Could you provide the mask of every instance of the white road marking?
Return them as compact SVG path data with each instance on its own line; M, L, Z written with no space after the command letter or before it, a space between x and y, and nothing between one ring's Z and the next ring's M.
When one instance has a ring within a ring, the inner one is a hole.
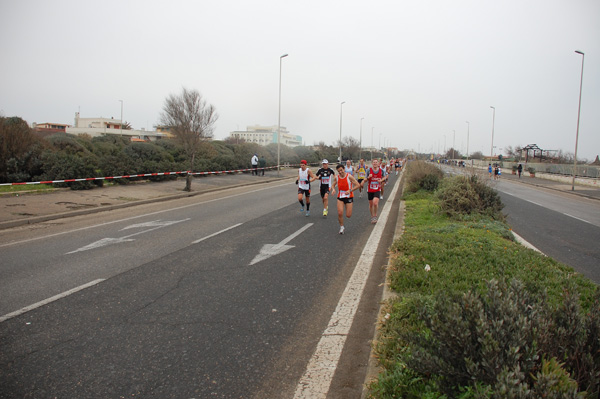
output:
M145 223L133 225L121 229L121 231L132 228L147 226L155 226L153 228L128 235L123 237L117 238L104 238L95 242L85 246L73 251L69 252L65 254L70 254L78 252L81 252L101 247L113 244L134 241L131 237L146 233L168 226L185 221L191 220L190 218L186 218L186 219L174 221L156 221Z
M298 383L294 399L309 399L326 398L346 340L352 324L375 257L377 248L386 223L380 223L376 224L365 246L352 275L322 336L304 374ZM391 207L392 201L387 201L380 215L380 221L387 221ZM398 187L397 180L389 198L394 198Z
M313 223L309 223L300 229L277 244L265 244L261 249L258 255L251 261L250 265L253 265L263 260L265 260L273 256L284 252L289 249L294 248L294 245L286 245L287 243L313 225Z
M104 279L98 279L88 283L54 296L36 303L25 307L16 311L5 315L0 317L0 322L3 322L7 320L25 313L32 310L68 296L72 294L97 284L106 280Z
M591 224L593 225L594 224L586 220L569 214L565 213L563 213L563 215L573 218L586 223Z
M220 234L237 227L243 224L244 223L239 223L234 225L217 232L192 242L192 244L195 244L201 242L205 240L213 237Z
M66 231L47 235L3 244L0 244L0 248L39 240L72 233L76 232L105 226L113 224L159 214L176 210L185 209L191 207L232 198L257 192L266 189L276 188L290 185L287 183L250 191L245 191L241 193L196 203L173 208L170 208L141 215L126 218L94 225ZM230 188L236 188L235 186Z

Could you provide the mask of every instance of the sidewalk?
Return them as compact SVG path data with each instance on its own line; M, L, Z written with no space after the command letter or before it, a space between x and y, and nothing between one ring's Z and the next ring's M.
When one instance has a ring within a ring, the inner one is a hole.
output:
M535 186L542 187L571 194L590 198L600 200L600 187L596 187L584 185L575 184L575 190L571 191L572 185L569 183L559 182L557 181L545 179L538 177L530 177L528 173L522 173L521 178L516 175L512 175L510 172L506 173L504 169L499 181L508 180L512 182L518 182L522 184L527 184ZM488 176L487 171L485 171L485 175Z
M8 194L0 194L0 230L18 226L36 223L73 216L89 214L138 205L146 203L189 197L239 186L253 185L291 178L297 175L296 169L282 169L278 178L276 171L266 171L264 176L254 176L249 173L244 173L213 175L194 178L192 184L192 192L184 192L185 178L161 182L140 181L127 184L113 184L88 190L72 190L66 187L45 192L17 192Z

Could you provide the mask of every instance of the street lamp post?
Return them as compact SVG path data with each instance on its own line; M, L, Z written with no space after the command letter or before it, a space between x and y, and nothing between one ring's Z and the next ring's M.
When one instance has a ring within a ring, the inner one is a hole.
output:
M343 104L345 104L345 101L342 101L340 105L340 128L339 147L339 163L342 163L342 114Z
M362 121L366 118L362 117L360 121L360 130L359 147L359 160L362 159Z
M452 158L454 161L455 157L455 130L453 130L453 145L452 150L453 148L452 154Z
M373 133L374 127L372 127L371 142L371 162L373 159Z
M280 56L280 64L279 87L279 98L278 121L278 133L277 160L277 174L279 177L280 173L280 152L281 134L280 129L281 131L281 87L282 65L282 59L288 56L288 54L285 54Z
M470 127L470 123L471 122L467 121L466 122L468 126L467 139L467 143L466 152L467 162L469 159L469 143Z
M122 136L123 119L123 100L117 100L120 101L121 105L121 115L120 132L120 136Z
M495 108L494 106L490 106L491 109L493 109L493 122L492 129L491 144L490 161L493 157L493 149L494 135L495 117Z
M584 62L585 54L581 51L577 50L574 52L582 55L581 79L580 80L580 92L579 97L578 116L577 122L576 139L575 146L574 163L572 181L572 191L574 191L575 179L577 164L578 137L579 132L580 118L581 103L582 89L583 71L584 67Z

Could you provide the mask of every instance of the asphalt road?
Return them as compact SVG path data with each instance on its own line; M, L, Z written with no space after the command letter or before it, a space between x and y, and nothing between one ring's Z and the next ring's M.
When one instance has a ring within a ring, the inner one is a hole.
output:
M346 235L338 235L335 201L331 201L329 218L322 218L320 196L313 197L312 216L300 215L293 182L280 182L250 188L246 187L195 197L144 206L19 229L1 237L0 316L85 284L93 285L0 323L0 398L46 397L109 398L132 397L155 398L206 398L291 397L330 318L372 230L366 197L356 201L353 218L346 222ZM345 369L335 374L329 397L360 397L381 290L386 249L391 242L396 213L392 212L367 287L340 363Z
M507 216L507 220L513 230L542 252L551 257L570 266L596 283L600 285L600 247L598 243L600 239L600 201L531 186L504 181L500 181L495 185L505 206L503 211Z

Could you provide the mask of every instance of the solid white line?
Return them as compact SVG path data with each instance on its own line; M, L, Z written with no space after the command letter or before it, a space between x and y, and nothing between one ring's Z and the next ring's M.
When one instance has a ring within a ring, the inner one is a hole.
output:
M529 202L536 205L543 207L545 207L545 206L539 203L529 200L525 199L525 201Z
M159 214L205 204L232 198L257 192L262 190L280 187L290 185L288 183L278 185L250 191L245 191L241 193L219 198L173 208L170 208L145 214L103 223L62 232L47 235L24 240L1 244L0 243L0 248L13 245L21 244L62 235L95 228L122 222ZM235 186L230 188L236 188Z
M377 223L374 228L367 242L352 274L325 331L324 331L315 351L307 366L306 370L297 386L294 399L307 399L326 398L345 343L352 324L375 257L377 248L386 223ZM387 221L389 212L398 187L397 180L394 188L380 215L380 220Z
M205 240L213 237L227 231L239 226L243 224L244 223L239 223L234 225L217 232L214 233L202 238L192 242L192 244L195 244L201 242Z
M88 283L72 289L62 293L41 301L0 317L0 322L3 322L7 320L25 313L32 310L50 303L92 286L106 280L104 279L98 279Z
M283 240L279 243L275 245L280 246L282 246L286 244L294 238L296 237L309 228L313 225L313 223L309 223L303 227Z
M572 215L565 213L563 213L563 215L573 218L586 223L591 224L593 225L594 224L588 221Z

